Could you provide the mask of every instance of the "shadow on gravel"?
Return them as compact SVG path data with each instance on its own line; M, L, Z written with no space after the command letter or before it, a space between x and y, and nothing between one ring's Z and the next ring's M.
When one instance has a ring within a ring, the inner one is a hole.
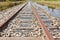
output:
M2 31L5 30L8 26L9 22L15 18L19 13L25 6L23 7L17 12L16 13L16 14L11 17L13 18L11 18L4 24L3 25L0 29L0 32L4 32Z

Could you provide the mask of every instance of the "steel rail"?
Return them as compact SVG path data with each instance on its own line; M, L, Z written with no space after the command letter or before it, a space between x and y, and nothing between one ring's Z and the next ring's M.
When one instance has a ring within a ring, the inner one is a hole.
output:
M55 40L48 30L44 23L41 19L41 18L38 14L36 8L35 9L31 3L31 9L34 14L36 17L38 21L40 27L41 27L47 38L47 40Z
M60 19L51 15L52 14L39 7L41 9L39 9L41 13L42 13L46 16L51 20L53 25L51 26L54 27L58 26L59 28L58 24L59 26L60 24L59 25ZM59 40L60 38L58 38L54 37L55 40Z
M21 8L10 17L0 25L0 29L2 29L5 24L6 23L14 16L24 8L27 4L28 3L26 3L22 5ZM13 12L12 11L12 13L13 13Z

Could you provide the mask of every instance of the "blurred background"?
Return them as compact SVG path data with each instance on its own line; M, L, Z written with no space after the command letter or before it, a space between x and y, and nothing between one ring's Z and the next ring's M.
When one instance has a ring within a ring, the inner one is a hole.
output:
M17 5L24 3L28 1L31 1L36 2L40 4L45 5L49 7L55 9L53 8L57 8L60 9L60 0L0 0L0 11L1 11L14 6Z
M21 4L26 2L28 0L0 0L0 11L4 10L11 7Z

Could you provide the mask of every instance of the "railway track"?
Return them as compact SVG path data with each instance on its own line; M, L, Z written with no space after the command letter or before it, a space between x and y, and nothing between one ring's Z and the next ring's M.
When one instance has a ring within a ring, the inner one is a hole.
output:
M2 36L7 37L17 37L15 36L20 37L31 37L38 36L42 33L39 32L41 31L40 27L38 27L37 21L35 17L31 11L31 8L28 6L29 4L25 7L24 6L24 10L23 8L19 13L19 14L16 15L14 19L13 17L12 21L11 19L10 22L9 22L5 25L3 26L8 28L6 28L6 29L1 32L1 37L4 37ZM27 11L29 12L26 12ZM4 28L3 27L3 29L4 29ZM37 30L37 31L36 32L36 30Z
M38 6L33 4L31 5L30 1L28 4L25 4L22 6L21 9L18 8L19 10L16 11L15 14L12 16L10 18L0 26L0 37L37 37L38 39L37 40L41 39L40 40L58 40L56 39L58 37L54 35L57 35L55 32L56 32L57 29L56 27L53 27L53 25L52 24L53 23L49 17L47 17L48 15L46 15L40 11L40 9L37 9ZM15 15L15 14L17 14ZM20 6L19 7L20 7ZM55 30L55 31L54 30ZM38 38L39 37L39 38Z
M23 8L24 8L24 6L28 3L23 4L20 8L20 5L15 6L15 7L8 11L3 14L2 12L0 15L1 15L0 20L0 28L9 20L15 15ZM3 22L2 23L2 21L3 21Z
M51 16L50 13L49 13L42 8L37 6L38 5L34 5L37 11L38 15L40 15L41 18L47 28L51 34L52 34L53 38L58 39L56 40L60 39L59 35L60 36L59 32L60 34L59 30L60 32L60 30L59 26L60 28L59 24L60 26L59 22L60 24L60 20L55 17Z

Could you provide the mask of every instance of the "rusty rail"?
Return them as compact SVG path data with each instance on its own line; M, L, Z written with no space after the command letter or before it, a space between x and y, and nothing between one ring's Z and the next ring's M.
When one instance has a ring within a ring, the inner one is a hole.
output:
M5 24L6 23L14 16L20 11L28 4L26 3L22 5L20 9L15 12L14 10L14 14L5 21L2 23L1 22L0 29L2 29ZM12 11L12 13L13 13L13 12Z
M33 12L37 19L39 24L39 27L40 25L47 38L47 40L55 40L48 30L44 23L41 19L42 18L38 15L37 11L33 6L32 4L31 6L32 12Z

